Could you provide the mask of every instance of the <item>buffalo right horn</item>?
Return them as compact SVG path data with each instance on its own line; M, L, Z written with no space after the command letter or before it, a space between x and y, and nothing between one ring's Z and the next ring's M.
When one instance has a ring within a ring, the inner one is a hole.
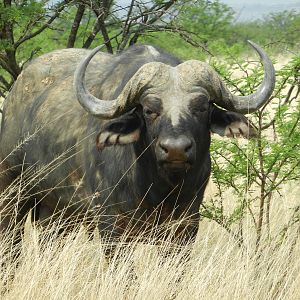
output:
M86 69L90 61L93 57L104 45L100 45L93 50L85 57L84 57L77 67L74 76L74 80L73 84L76 96L79 102L86 111L95 116L100 118L109 119L117 117L136 106L139 99L138 95L149 82L158 74L160 74L157 81L161 83L161 78L165 76L165 69L167 66L162 63L156 62L148 63L139 68L138 70L127 83L117 98L113 100L105 100L99 99L88 92L84 82Z
M88 92L84 82L86 69L90 61L98 51L99 51L103 48L104 44L99 46L94 49L85 57L82 60L77 67L74 76L74 80L73 84L76 96L79 102L86 111L93 115L105 118L113 118L117 113L119 109L118 100L114 100L108 101L99 99Z

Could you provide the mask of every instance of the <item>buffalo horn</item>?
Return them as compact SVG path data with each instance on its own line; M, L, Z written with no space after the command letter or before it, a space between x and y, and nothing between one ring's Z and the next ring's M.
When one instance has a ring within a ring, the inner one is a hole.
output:
M100 45L94 49L85 57L81 61L77 67L74 76L74 80L73 84L76 96L79 102L85 110L91 114L99 117L108 118L112 118L116 115L118 110L119 110L118 99L109 101L99 99L91 94L87 89L84 82L85 80L85 73L88 65L90 61L96 53L102 49L104 45Z
M256 51L259 55L263 65L264 69L264 77L262 83L258 86L257 91L249 95L245 96L239 96L233 95L226 89L227 91L223 97L215 102L222 107L226 109L233 110L240 113L244 114L253 112L257 110L265 104L268 100L272 93L274 89L275 83L275 71L272 62L263 49L251 41L247 41Z

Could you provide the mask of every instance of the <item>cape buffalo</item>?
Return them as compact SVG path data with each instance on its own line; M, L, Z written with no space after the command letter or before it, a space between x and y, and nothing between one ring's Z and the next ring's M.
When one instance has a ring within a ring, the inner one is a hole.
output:
M4 103L0 140L0 172L1 176L0 191L7 191L15 180L22 178L23 184L19 191L21 197L1 197L1 231L11 230L15 223L11 222L13 217L22 224L24 217L35 206L35 219L45 225L59 217L69 221L66 225L73 225L74 220L94 220L102 235L107 234L116 239L126 230L130 231L128 238L134 237L142 230L146 231L167 223L178 222L173 235L187 241L193 240L198 230L200 204L211 172L210 148L211 132L228 137L242 136L246 138L255 135L255 130L243 114L253 112L266 103L274 88L275 80L274 69L271 61L260 47L250 42L260 57L264 66L264 78L255 93L245 96L237 96L232 94L209 64L195 60L181 61L177 58L153 46L143 45L132 46L120 54L114 55L99 52L101 46L93 50L77 49L57 50L33 60L21 73ZM16 241L21 236L14 234Z

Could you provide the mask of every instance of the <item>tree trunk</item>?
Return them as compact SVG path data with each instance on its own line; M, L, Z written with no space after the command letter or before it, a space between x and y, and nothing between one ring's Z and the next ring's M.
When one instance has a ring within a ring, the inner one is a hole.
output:
M68 40L67 44L67 48L73 48L76 40L77 34L85 9L85 5L83 4L79 4L74 20L72 25Z

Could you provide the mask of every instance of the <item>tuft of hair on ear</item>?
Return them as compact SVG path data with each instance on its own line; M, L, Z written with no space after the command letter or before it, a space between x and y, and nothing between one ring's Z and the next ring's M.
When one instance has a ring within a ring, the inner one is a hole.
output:
M96 142L96 143L98 150L102 150L106 147L118 145L125 145L138 141L138 140L140 136L140 130L139 128L127 134L116 133L107 131L100 132L97 137Z
M252 138L257 138L258 134L257 130L253 124L248 120L246 118L246 121L238 121L231 123L225 127L224 136L231 138L239 138L241 137L249 139Z
M108 122L103 125L101 130L96 139L96 144L98 149L102 150L106 147L118 145L126 145L138 141L140 137L143 126L143 119L140 115L142 111L140 107L135 107L135 108L119 117Z
M252 122L243 115L239 113L224 110L217 107L214 104L211 109L210 129L213 133L217 133L218 135L227 137L232 138L237 138L241 137L249 139L254 138L258 136L256 128Z

